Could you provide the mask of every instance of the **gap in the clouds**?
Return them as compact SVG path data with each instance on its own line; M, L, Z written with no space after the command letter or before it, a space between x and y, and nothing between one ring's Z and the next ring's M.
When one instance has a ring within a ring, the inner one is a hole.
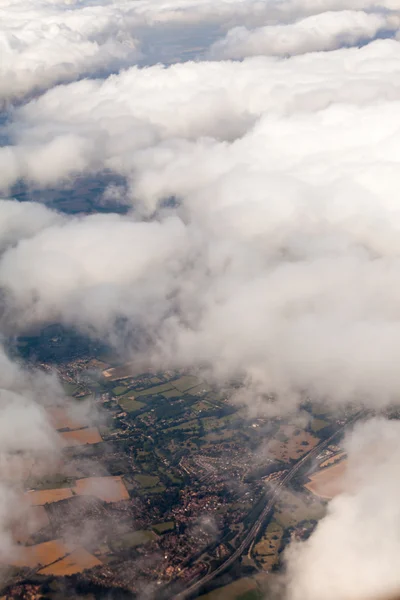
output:
M105 172L95 175L79 176L59 187L36 188L29 185L22 180L15 184L10 191L10 197L22 202L30 201L46 204L48 207L67 214L83 213L87 214L100 213L109 213L126 214L130 208L126 203L126 182L124 178L114 173Z
M29 362L38 363L60 364L74 360L80 359L94 355L105 355L110 353L110 348L106 343L94 337L90 337L80 332L72 327L66 327L57 323L42 327L36 330L28 331L22 335L14 339L10 339L8 344L9 350L11 355Z
M379 31L373 39L369 38L362 38L358 40L356 45L350 44L343 44L342 48L351 48L356 47L361 48L367 46L375 41L380 40L393 39L395 34L394 30L383 30Z
M138 66L149 66L161 63L167 65L183 62L197 60L201 60L208 49L215 41L223 35L220 25L205 24L179 25L174 25L162 23L157 27L145 28L137 30L136 33L141 41L141 46L142 58L138 60Z

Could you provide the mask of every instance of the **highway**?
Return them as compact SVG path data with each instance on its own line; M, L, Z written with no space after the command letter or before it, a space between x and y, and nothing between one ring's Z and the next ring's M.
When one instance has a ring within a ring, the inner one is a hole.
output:
M256 537L266 518L272 511L276 502L279 498L282 488L291 481L304 464L318 455L324 447L329 445L334 438L345 428L365 414L365 411L361 411L347 421L328 438L322 441L299 460L276 485L265 507L256 521L249 530L238 548L217 568L192 584L191 586L174 596L172 600L185 600L194 594L216 577L220 575L234 563L245 551Z

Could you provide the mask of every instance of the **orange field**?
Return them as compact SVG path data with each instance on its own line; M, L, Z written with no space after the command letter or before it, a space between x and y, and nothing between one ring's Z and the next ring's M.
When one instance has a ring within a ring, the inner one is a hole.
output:
M21 547L18 555L6 562L11 566L33 568L51 563L65 556L69 551L67 546L60 540L53 540L31 546Z
M310 476L310 482L303 486L319 497L326 499L331 499L344 491L344 476L346 472L347 465L347 461L344 460L330 467L325 468Z
M63 439L66 446L78 446L88 444L95 444L103 441L97 428L93 427L88 427L88 428L71 431L63 432L59 434Z
M46 410L50 419L50 421L56 430L62 429L66 429L73 430L78 429L84 427L84 425L69 415L67 410L63 407L53 407Z
M39 532L43 528L49 525L49 519L44 506L39 505L35 506L31 506L24 517L13 529L13 538L16 543L22 544L27 542L32 534Z
M32 490L25 493L25 497L32 506L41 506L49 503L56 502L72 497L72 492L70 488L56 488L58 489L40 490Z
M83 548L78 548L67 556L40 570L38 573L44 575L65 576L84 571L85 569L89 569L102 564L96 557L92 555Z
M129 499L129 494L120 476L108 477L90 477L76 481L76 487L72 489L76 494L83 495L92 495L106 502L116 502Z

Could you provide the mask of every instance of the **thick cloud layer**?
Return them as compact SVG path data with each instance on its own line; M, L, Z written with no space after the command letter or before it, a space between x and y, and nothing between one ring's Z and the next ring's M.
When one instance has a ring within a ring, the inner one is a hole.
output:
M293 54L315 50L330 50L345 45L368 41L378 34L392 35L397 27L398 0L324 0L268 0L261 2L254 0L222 0L215 2L199 0L94 0L83 2L76 0L5 0L0 7L0 49L2 59L0 65L0 106L41 92L58 83L69 81L85 76L101 76L139 62L173 61L175 56L202 56L215 38L222 38L212 47L212 56L239 58L260 53L275 54ZM173 37L181 44L180 51L176 52ZM189 37L196 41L194 51ZM162 47L161 40L170 48Z
M397 272L399 260L397 194L399 184L400 100L400 43L394 40L378 40L366 46L282 59L260 57L240 62L207 62L131 69L102 81L83 81L55 88L15 111L6 131L12 142L4 151L4 187L22 177L36 185L52 185L79 172L92 176L106 168L126 177L130 186L126 201L135 207L127 217L103 216L68 218L44 210L42 226L5 251L0 262L0 283L9 298L2 323L19 327L45 318L80 324L114 340L122 317L132 330L145 332L152 345L149 359L180 364L211 364L217 378L241 373L256 394L277 393L283 405L291 407L308 393L342 403L354 398L382 406L397 398L400 379L394 358L400 350ZM163 206L169 197L175 197L174 207Z
M381 130L360 131L360 138L352 125L353 113L361 114L356 107L364 107L378 119L386 109L393 112L400 95L400 44L392 40L379 40L360 49L344 49L326 54L306 55L285 60L266 58L249 59L241 63L227 62L184 63L166 69L160 66L143 69L134 68L105 80L85 81L58 87L14 112L14 118L4 129L11 143L0 149L0 157L5 167L0 174L0 184L5 188L21 177L38 185L51 185L76 173L91 172L107 167L132 179L132 194L135 199L158 200L171 193L182 194L203 184L203 178L215 178L234 167L234 161L249 162L249 155L239 156L239 152L252 145L254 168L291 174L294 166L292 141L295 135L301 135L302 144L297 149L297 164L308 163L315 148L303 142L310 135L314 138L319 127L324 129L314 142L326 150L334 142L332 157L340 152L338 143L362 147L365 134L377 139L389 134L390 118L384 119ZM343 127L349 123L353 132L327 130L321 111L339 105ZM363 162L373 160L376 144L364 149ZM182 167L193 162L197 166L190 175ZM292 135L292 139L280 134L279 129ZM310 159L318 161L318 154ZM292 120L297 130L292 131Z
M333 50L346 46L351 46L366 43L379 35L392 36L398 31L400 23L400 15L389 12L371 12L344 10L344 11L320 13L289 24L268 25L250 30L245 27L238 27L229 31L226 37L214 44L210 50L211 57L220 58L232 58L236 59L263 54L281 56L301 54L311 52Z
M125 64L132 64L137 58L137 44L130 30L131 23L122 6L98 2L94 3L66 2L61 0L49 2L37 2L14 0L5 0L0 9L0 21L2 25L0 36L0 48L2 59L0 65L0 101L9 101L46 88L62 81L70 81L82 75L113 70Z

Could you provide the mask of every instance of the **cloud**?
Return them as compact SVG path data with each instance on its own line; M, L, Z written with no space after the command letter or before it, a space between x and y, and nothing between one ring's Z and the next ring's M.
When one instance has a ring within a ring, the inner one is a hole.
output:
M346 0L286 0L278 3L274 0L260 3L256 0L221 0L217 2L198 0L94 0L86 2L56 0L32 2L32 0L5 0L0 9L2 28L0 35L0 47L2 58L0 69L0 107L39 94L57 84L89 76L102 77L111 72L117 72L138 62L145 64L149 62L184 60L187 55L201 57L216 37L223 37L214 49L218 56L244 56L242 46L259 47L258 39L263 36L262 30L253 29L264 25L273 29L272 37L278 45L279 27L283 26L293 40L292 45L300 44L311 49L315 44L322 49L337 47L330 39L341 32L340 21L343 21L344 42L358 39L363 31L368 39L387 25L389 30L393 29L391 18L386 12L398 10L396 0ZM316 15L315 27L321 20L320 33L307 32L307 24L297 20ZM343 10L368 10L375 13L357 17ZM359 33L350 34L349 27L356 27ZM337 17L328 11L339 11ZM224 41L224 35L232 29Z
M399 432L400 426L399 422L376 419L357 426L346 444L349 459L346 480L346 492L330 502L327 516L321 520L308 541L292 545L287 553L288 569L288 600L372 600L396 598L400 591L400 579L397 567L397 559L400 549L400 536L397 524L400 516L398 503L399 483L393 475L396 471L400 458Z
M250 30L245 27L238 27L229 31L226 37L214 43L210 50L211 57L222 59L232 58L239 59L249 56L256 56L262 54L280 56L303 54L311 52L326 51L338 49L344 46L352 46L365 43L373 39L379 34L394 35L400 27L400 16L396 14L345 10L334 12L325 12L302 19L293 23L285 24L269 25Z
M2 29L0 36L0 46L2 58L0 69L0 103L10 101L45 89L63 81L71 81L81 76L115 70L136 61L138 57L138 44L131 32L131 23L126 10L126 3L106 3L100 2L88 3L55 1L51 2L39 2L7 0L1 7L0 14Z
M400 44L392 40L379 40L360 49L343 49L322 55L308 54L285 60L258 57L241 62L211 62L178 64L167 68L156 66L145 69L135 67L102 81L98 80L84 81L57 87L14 112L13 120L4 126L4 132L11 142L0 150L0 156L6 167L0 177L0 186L6 189L20 178L39 186L52 185L77 173L93 174L105 168L120 173L131 181L132 195L136 201L152 194L156 200L172 193L182 193L175 181L178 176L193 188L210 170L216 174L233 167L230 163L222 164L221 157L235 154L249 140L254 139L253 128L260 121L268 122L276 138L278 126L290 133L291 118L306 112L313 116L304 125L304 137L318 125L321 118L318 112L333 105L368 106L377 113L381 110L376 103L396 102L400 94L397 78L399 69ZM180 167L195 160L197 167L190 174ZM145 178L150 179L154 192L140 185ZM218 154L218 162L206 157ZM199 157L206 163L200 171ZM303 151L305 156L309 151L306 143ZM255 160L260 163L262 156L255 155ZM163 172L168 167L168 182ZM164 176L154 177L154 170ZM320 142L331 143L321 137ZM286 138L280 135L282 145Z
M17 551L14 541L12 529L18 522L20 526L31 518L22 499L23 486L28 477L35 477L51 471L59 455L60 446L58 437L49 420L44 407L62 399L62 394L57 382L53 377L40 372L23 370L17 363L10 360L1 346L0 349L0 497L0 558L5 559Z
M20 327L47 319L76 324L123 345L119 330L134 332L144 357L159 364L210 364L214 375L222 380L240 372L252 391L251 400L272 392L282 398L276 409L292 409L307 393L341 403L355 398L373 405L385 405L395 400L400 381L393 358L399 350L399 302L397 287L399 221L397 211L400 88L396 83L400 62L400 43L394 40L379 40L360 48L346 48L324 54L306 54L285 60L260 56L239 62L206 62L130 69L101 81L82 81L55 88L13 112L13 119L6 127L16 174L37 186L53 185L79 171L91 176L108 168L128 179L127 203L133 203L128 216L105 215L67 217L45 210L46 225L30 232L31 213L20 208L20 239L13 238L0 259L0 281L6 300L2 327ZM175 197L174 207L165 208L165 199Z

